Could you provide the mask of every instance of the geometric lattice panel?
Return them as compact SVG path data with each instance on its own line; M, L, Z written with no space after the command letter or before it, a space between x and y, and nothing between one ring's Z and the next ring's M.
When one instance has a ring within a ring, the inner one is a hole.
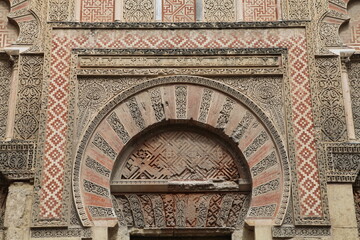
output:
M125 166L122 170L122 179L154 179L189 180L196 180L219 179L234 180L240 178L234 160L227 150L222 146L211 138L193 132L181 131L168 131L159 134L152 138L147 140L135 149L129 157Z
M194 22L196 19L196 9L195 0L163 0L163 5L162 16L163 22Z
M81 21L84 22L113 22L114 18L114 0L81 0Z
M278 17L277 0L244 0L244 21L276 21Z

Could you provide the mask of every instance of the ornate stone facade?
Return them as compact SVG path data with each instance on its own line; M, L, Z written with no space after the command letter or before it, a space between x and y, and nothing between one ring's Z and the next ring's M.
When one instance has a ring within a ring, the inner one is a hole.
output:
M187 238L193 236L203 239L358 239L360 163L360 72L358 0L241 0L105 0L13 0L8 3L0 1L0 210L0 240L21 239L109 239L114 240Z

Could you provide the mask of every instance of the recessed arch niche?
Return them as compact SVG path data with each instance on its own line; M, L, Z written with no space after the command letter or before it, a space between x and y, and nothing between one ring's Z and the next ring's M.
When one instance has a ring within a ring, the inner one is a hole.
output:
M202 126L203 131L207 127L218 132L232 144L243 157L245 168L250 170L249 179L252 183L250 207L243 218L250 226L260 219L274 225L281 225L288 203L290 188L290 175L288 158L280 136L270 120L259 107L247 97L233 89L219 82L204 78L189 76L174 76L154 79L138 85L118 95L105 106L96 116L88 127L79 146L74 164L73 178L72 182L74 199L79 216L84 226L105 225L112 226L117 220L111 196L111 176L117 165L116 159L121 159L120 155L132 139L148 129L161 123L190 121L196 126Z
M111 192L113 196L114 207L120 223L127 227L139 229L153 229L186 228L190 229L233 228L242 228L250 199L251 184L250 173L242 153L238 151L236 144L219 131L209 126L202 125L191 120L178 120L174 121L164 121L149 127L132 138L121 151L115 163L111 179Z

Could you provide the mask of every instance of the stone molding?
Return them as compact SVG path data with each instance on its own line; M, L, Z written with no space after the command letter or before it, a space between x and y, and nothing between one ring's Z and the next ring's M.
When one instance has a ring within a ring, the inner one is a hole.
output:
M91 23L69 22L49 22L53 29L67 29L65 28L76 29L78 28L83 29L228 29L251 28L260 28L299 27L303 27L308 25L310 21L305 20L301 21L286 21L264 22L213 22L181 23L161 23L157 22L137 23L125 23L121 22L103 23L99 22Z

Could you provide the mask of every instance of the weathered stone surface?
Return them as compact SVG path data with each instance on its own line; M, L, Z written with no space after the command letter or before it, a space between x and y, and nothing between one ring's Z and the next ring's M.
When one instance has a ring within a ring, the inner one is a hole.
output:
M328 184L328 195L330 210L330 217L333 234L334 239L344 239L353 240L358 239L357 223L355 213L354 200L353 195L352 184Z
M33 185L26 183L17 183L15 182L9 186L9 191L6 203L6 209L5 214L4 225L6 229L6 235L5 240L20 240L18 239L26 240L30 238L30 234L31 214L33 198Z

